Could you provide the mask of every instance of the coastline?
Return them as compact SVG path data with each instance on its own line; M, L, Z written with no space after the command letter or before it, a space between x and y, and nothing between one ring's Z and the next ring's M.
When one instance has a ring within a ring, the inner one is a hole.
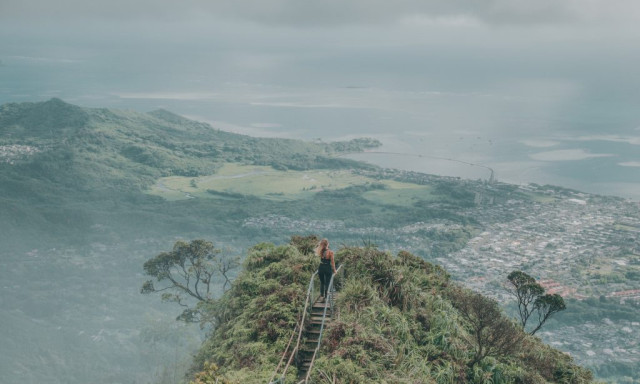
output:
M590 194L620 197L640 204L640 182L598 182L558 176L544 170L552 164L544 164L533 167L530 161L507 161L492 163L474 163L449 157L449 158L407 152L405 153L389 150L385 143L379 150L348 154L343 157L365 162L382 167L450 177L458 177L464 179L476 179L490 180L492 172L495 180L517 185L539 184L544 185L548 184L581 191Z

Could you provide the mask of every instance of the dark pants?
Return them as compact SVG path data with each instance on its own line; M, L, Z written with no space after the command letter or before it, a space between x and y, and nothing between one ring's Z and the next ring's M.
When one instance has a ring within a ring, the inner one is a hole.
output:
M327 292L330 281L332 274L332 270L330 265L324 265L324 264L319 267L318 271L318 275L320 280L321 285L320 286L320 294L325 297L327 296Z

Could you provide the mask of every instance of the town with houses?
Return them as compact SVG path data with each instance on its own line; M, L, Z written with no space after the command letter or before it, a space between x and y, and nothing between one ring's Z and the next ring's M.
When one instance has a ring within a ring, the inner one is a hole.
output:
M625 272L640 259L640 206L636 203L618 199L594 197L577 192L578 197L556 196L546 202L509 199L506 203L479 207L470 212L484 228L483 232L472 238L465 248L451 255L436 259L449 271L475 289L502 298L496 287L496 277L506 276L510 272L517 269L525 271L536 278L550 292L577 299L598 296L616 297L622 300L640 300L639 282L623 278Z
M545 202L510 200L503 204L485 206L473 211L473 215L484 227L484 231L472 238L463 249L448 256L437 259L455 278L469 287L495 298L505 304L514 300L504 288L506 277L511 271L522 270L535 277L549 294L558 293L566 299L606 298L617 301L621 305L639 305L640 298L640 206L637 202L573 193L546 191L549 201ZM585 319L581 325L558 325L537 334L551 345L569 353L581 363L593 366L604 361L640 364L640 320L606 318L598 320Z

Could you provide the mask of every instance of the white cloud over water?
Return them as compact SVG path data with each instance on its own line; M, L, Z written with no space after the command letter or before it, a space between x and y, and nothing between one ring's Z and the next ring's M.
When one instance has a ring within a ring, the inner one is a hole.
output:
M542 152L530 155L530 158L540 161L572 161L583 160L592 158L609 157L616 156L612 154L596 154L587 152L582 149L565 149L563 150L558 150Z
M316 104L303 103L299 102L286 101L284 102L251 102L250 105L255 106L277 107L280 108L332 108L336 109L351 108L367 108L369 107L336 103Z
M251 123L250 126L256 128L266 129L273 128L278 128L282 126L281 124L275 123Z
M558 141L542 139L527 139L523 140L520 140L519 142L529 147L539 148L543 148L552 147L560 144Z
M633 145L640 145L640 137L636 136L607 135L592 135L588 136L583 136L573 139L568 140L583 141L606 141L622 143L627 143Z
M211 100L223 98L224 95L216 93L188 92L119 92L114 95L123 99L148 99L171 100Z
M245 125L231 123L223 121L216 121L207 119L206 117L193 115L185 115L185 117L196 121L205 122L215 129L245 135L256 137L271 138L283 138L300 139L301 135L299 131L289 130L284 131L282 130L276 131L272 129L275 128L281 127L281 124L271 123L254 123L247 126Z

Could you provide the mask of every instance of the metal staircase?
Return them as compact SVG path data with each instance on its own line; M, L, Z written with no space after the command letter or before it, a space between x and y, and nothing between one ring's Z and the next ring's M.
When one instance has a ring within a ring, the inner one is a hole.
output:
M334 278L343 271L343 264L337 268L337 273L332 275L328 288L328 295L322 303L317 296L312 302L312 297L316 295L314 291L314 284L317 271L311 276L307 292L304 309L301 314L301 319L293 330L292 335L278 365L268 384L285 384L285 379L287 371L293 362L298 368L298 384L308 383L310 375L312 371L314 362L319 350L324 329L335 313L335 305L336 290L334 284ZM297 335L297 340L295 346L290 350L292 342ZM283 366L285 360L288 362Z
M323 327L329 324L331 320L332 312L329 302L321 302L318 297L311 308L311 313L310 320L304 330L304 342L300 349L299 354L298 377L301 379L306 379L315 358L316 353L316 349L320 343Z

